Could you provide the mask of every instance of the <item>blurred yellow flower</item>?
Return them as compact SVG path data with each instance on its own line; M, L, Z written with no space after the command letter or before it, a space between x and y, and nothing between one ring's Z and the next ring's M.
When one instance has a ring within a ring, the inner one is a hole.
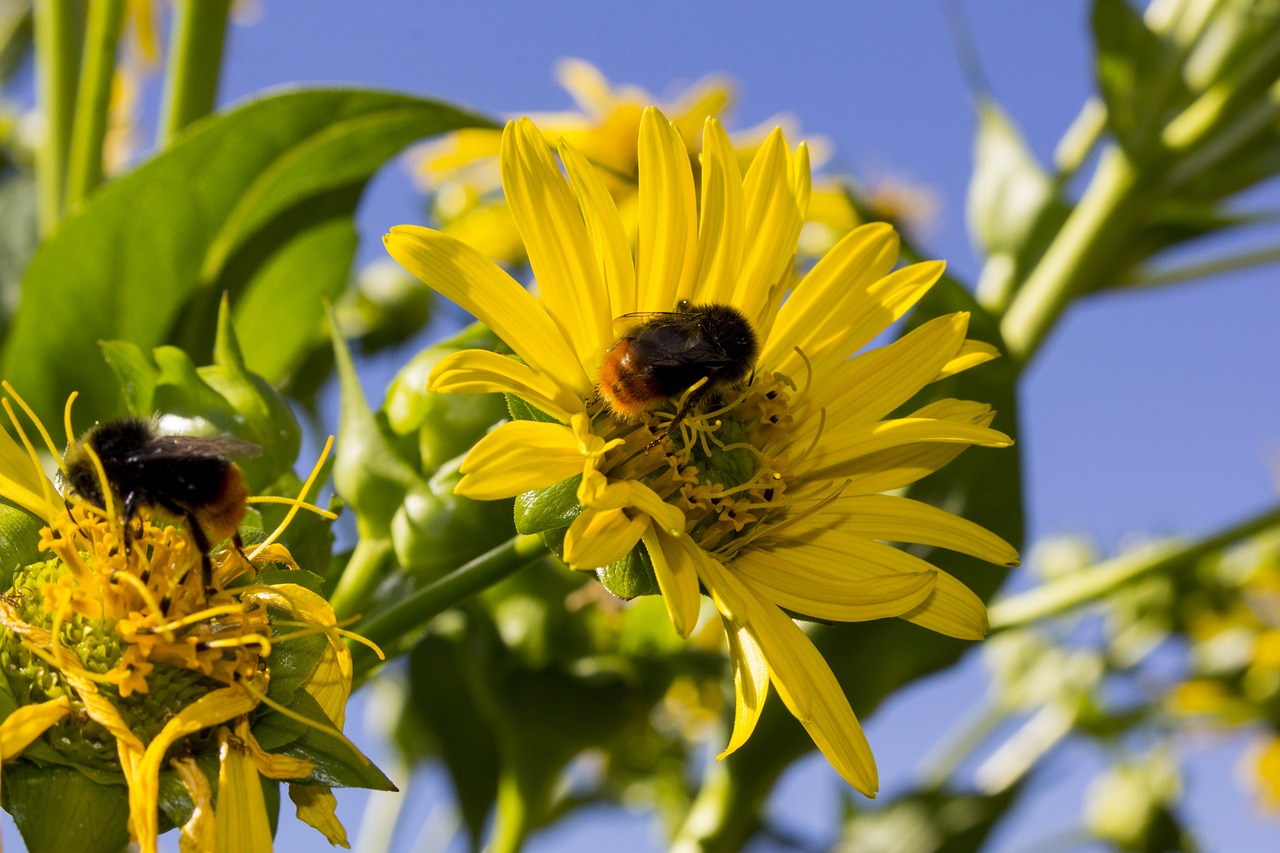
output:
M887 346L850 358L908 310L942 274L943 264L929 261L894 271L898 238L886 224L865 225L844 237L785 298L811 187L807 147L792 152L779 128L768 135L743 176L736 153L719 121L704 122L700 200L680 127L649 107L640 121L638 141L638 244L635 255L604 177L572 143L558 142L563 174L543 134L528 118L508 124L501 139L502 186L539 287L538 300L478 251L447 234L415 226L396 226L384 240L391 255L419 278L475 315L511 346L516 358L469 349L447 357L433 370L428 389L445 392L504 392L522 399L547 419L506 422L480 441L465 460L457 492L478 499L508 497L575 481L578 512L563 537L564 560L573 568L589 570L619 562L642 546L677 632L686 637L696 628L704 589L722 620L735 676L738 712L726 755L748 740L772 685L843 778L869 796L879 787L873 757L849 703L827 664L786 610L834 622L897 616L951 636L980 639L988 626L984 604L954 577L880 540L924 543L954 549L1003 565L1016 565L1016 551L989 531L934 507L880 492L901 488L945 465L967 446L1008 447L1010 438L988 427L995 413L985 404L951 399L934 402L905 417L885 418L929 383L996 357L992 347L966 339L967 314L938 317ZM686 300L697 306L726 306L742 316L758 339L758 359L746 381L704 398L680 421L675 412L703 383L694 383L677 399L633 417L618 415L602 401L597 384L606 355L619 341L613 322L630 314L679 311Z

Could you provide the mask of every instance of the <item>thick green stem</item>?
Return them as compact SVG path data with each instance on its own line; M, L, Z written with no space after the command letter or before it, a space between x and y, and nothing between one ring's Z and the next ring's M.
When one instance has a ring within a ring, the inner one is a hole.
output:
M1142 576L1181 568L1240 540L1280 525L1280 507L1276 507L1192 544L1169 543L1158 545L1137 554L1123 556L1103 563L1090 570L1073 574L1030 591L996 603L990 609L990 624L992 633L1029 624L1041 619L1065 613L1081 605L1097 600Z
M329 597L330 603L339 619L344 619L357 614L367 601L377 584L383 577L386 569L394 558L394 550L390 539L361 536L335 588Z
M101 182L103 170L103 146L106 135L117 45L123 20L124 0L96 0L90 5L83 64L75 108L75 120L71 138L66 190L66 207L71 208Z
M1135 205L1135 190L1138 184L1138 173L1120 147L1112 146L1103 151L1098 167L1085 193L1042 258L1015 297L1001 323L1001 330L1011 358L1024 366L1034 354L1063 311L1074 297L1104 285L1116 273L1115 258L1129 230L1128 220Z
M727 853L741 849L759 823L760 792L754 790L752 785L743 785L744 779L723 762L715 762L703 775L701 787L681 828L671 847L672 853Z
M231 0L186 0L177 6L177 13L172 32L166 76L164 106L158 137L160 144L167 145L175 135L193 122L211 113L216 101L223 47Z
M83 3L78 0L35 0L34 26L36 50L37 90L39 105L45 124L45 137L37 152L38 216L41 235L49 233L61 218L64 208L67 166L74 115L83 17Z
M357 626L356 630L365 638L383 647L390 658L406 649L407 641L436 616L547 555L548 551L541 536L518 535L507 542L483 554ZM365 646L355 646L353 650L356 678L360 679L377 661Z

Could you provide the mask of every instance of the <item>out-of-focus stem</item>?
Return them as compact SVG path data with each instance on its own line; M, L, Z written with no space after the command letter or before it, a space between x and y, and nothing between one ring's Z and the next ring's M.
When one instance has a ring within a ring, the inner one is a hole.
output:
M101 182L103 166L103 146L107 128L112 82L115 71L115 56L123 18L124 0L96 0L90 5L82 69L75 107L75 119L71 137L65 199L67 208L71 208Z
M167 67L164 106L158 137L159 144L166 145L178 133L193 122L212 112L216 99L225 36L231 0L186 0L177 6Z
M34 0L34 34L36 51L37 95L44 122L44 138L37 151L38 217L41 235L49 233L61 218L64 208L67 167L75 107L84 4L78 0Z
M1194 543L1186 544L1173 542L1157 545L1136 554L1122 556L1102 563L1092 569L1066 576L1033 590L995 603L989 610L992 633L1028 624L1037 620L1061 614L1081 605L1096 600L1145 575L1178 569L1240 540L1280 525L1280 506L1269 510Z

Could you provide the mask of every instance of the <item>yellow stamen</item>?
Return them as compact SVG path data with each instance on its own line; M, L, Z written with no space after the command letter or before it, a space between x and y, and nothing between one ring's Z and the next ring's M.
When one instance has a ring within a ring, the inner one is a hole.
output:
M263 496L253 496L246 498L246 502L251 504L266 503L285 504L310 511L329 520L334 520L338 519L338 514L310 503L293 498L278 496L261 495Z
M152 615L163 618L164 614L159 603L145 583L128 571L112 571L108 577L112 582L123 581L128 585L132 586L142 599Z
M252 644L260 647L262 656L270 656L271 644L271 639L263 635L255 633L250 633L235 637L215 639L200 642L203 647L212 649L217 648L230 648L247 646Z
M51 456L59 461L60 468L62 464L62 455L54 444L49 434L33 410L5 379L0 384L9 395L14 399L36 427L50 452ZM69 410L71 403L76 397L79 392L72 392L67 404L68 412L68 425L69 423ZM68 436L72 436L69 427Z
M302 487L297 499L300 503L304 502L307 494L318 477L322 466L333 446L334 438L332 434L328 439L320 456ZM252 562L256 556L272 543L281 535L298 512L299 506L294 504L276 529L248 555L248 559Z
M160 625L139 627L138 632L150 634L163 633L169 634L182 628L223 615L242 614L248 612L248 608L238 603L212 607L196 612L184 617Z

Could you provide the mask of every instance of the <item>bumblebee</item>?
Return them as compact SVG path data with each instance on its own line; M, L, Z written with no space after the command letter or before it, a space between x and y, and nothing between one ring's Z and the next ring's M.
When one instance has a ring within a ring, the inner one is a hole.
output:
M69 450L64 460L64 485L84 500L101 507L105 504L101 479L86 448L91 448L98 458L113 498L122 505L125 521L130 522L141 507L150 507L182 520L201 554L206 584L210 581L209 553L212 544L229 538L239 547L238 527L247 513L248 487L242 472L230 457L254 457L261 451L257 445L229 436L189 436L160 434L153 419L127 418L94 425ZM129 527L126 522L125 545L128 549Z
M689 394L667 430L674 428L700 400L742 383L752 373L759 350L758 338L746 317L734 307L717 304L695 305L686 300L680 302L677 311L624 315L618 321L637 323L620 337L603 359L598 387L599 392L611 410L622 419L635 420L640 414L670 402L702 380L702 384Z

